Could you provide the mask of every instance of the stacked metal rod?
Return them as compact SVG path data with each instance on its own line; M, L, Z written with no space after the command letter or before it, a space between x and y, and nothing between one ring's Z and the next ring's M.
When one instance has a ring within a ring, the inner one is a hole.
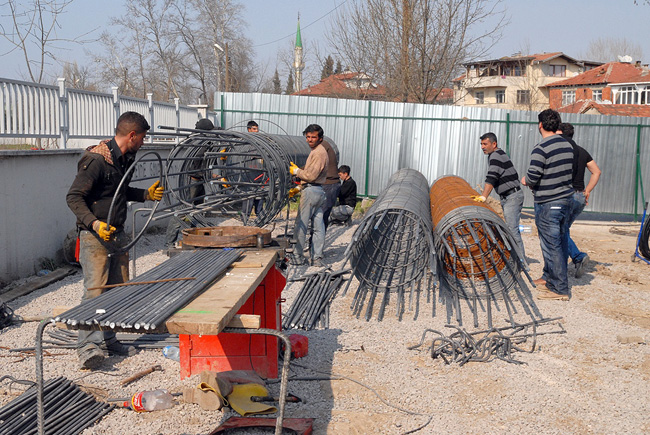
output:
M179 130L172 134L186 136L169 154L165 169L165 185L168 205L158 210L157 219L172 215L182 216L211 211L223 214L234 214L240 216L244 224L263 226L269 223L287 203L291 179L289 165L291 160L300 166L306 162L310 149L303 137L243 133L220 130ZM250 212L254 201L260 202L261 208L249 223ZM196 187L203 187L204 193L195 197ZM337 154L336 145L328 139Z
M415 303L414 317L417 318L419 307L419 295L422 288L422 282L430 267L433 244L427 180L420 172L410 169L402 169L391 177L387 187L377 198L360 223L345 254L346 261L350 260L353 272L359 283L351 308L356 316L360 316L366 302L365 319L370 320L377 300L379 296L378 321L382 320L392 292L395 298L397 316L401 319L406 308L407 292L410 311Z
M241 255L241 250L222 250L210 249L183 252L173 257L130 282L143 282L179 278L192 278L194 279L116 287L95 298L84 301L78 306L69 310L55 318L56 321L65 323L79 329L103 328L133 330L154 330L179 309L189 302L214 281Z
M439 282L439 296L446 303L448 318L455 310L458 323L462 325L461 300L466 301L473 315L475 325L478 326L478 310L482 309L487 312L488 324L492 326L492 304L498 310L502 302L508 312L510 319L514 324L513 315L516 311L510 291L515 291L525 311L530 315L539 314L528 289L521 276L522 270L532 283L512 235L503 220L486 204L473 201L470 197L477 194L466 181L456 175L439 178L430 189L431 211L437 265L436 269Z
M282 326L283 330L292 329L299 329L310 330L315 328L319 321L326 323L327 311L329 305L336 295L343 281L343 274L349 272L349 270L334 272L328 270L324 270L316 273L307 275L301 278L305 280L305 282L295 299L282 322Z
M44 385L44 434L79 434L99 420L115 408L105 403L98 402L91 396L81 391L78 386L63 377L47 381ZM0 435L15 435L37 434L37 423L36 388L33 387L0 409Z

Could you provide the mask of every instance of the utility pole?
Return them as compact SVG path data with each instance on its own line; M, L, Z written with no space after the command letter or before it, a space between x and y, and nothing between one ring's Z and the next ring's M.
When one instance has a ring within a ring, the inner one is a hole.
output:
M230 63L228 47L228 43L226 41L225 46L224 54L225 56L225 91L227 92L231 91L230 74Z

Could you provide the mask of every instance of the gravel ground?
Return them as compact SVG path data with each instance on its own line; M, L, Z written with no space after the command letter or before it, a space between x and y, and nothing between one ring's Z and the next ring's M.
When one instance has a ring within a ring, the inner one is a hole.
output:
M426 348L408 351L407 347L418 343L425 328L452 331L444 326L447 320L439 305L436 317L431 317L432 306L423 295L418 320L408 312L400 323L389 309L383 321L356 319L349 308L356 285L355 280L345 297L339 295L332 305L329 329L300 332L309 337L309 355L292 363L291 374L298 376L340 376L340 380L292 381L288 391L303 399L303 403L287 405L287 417L314 417L315 434L403 434L427 424L417 433L650 433L650 349L646 344L620 344L617 335L634 335L650 339L650 266L640 261L630 262L639 228L622 224L577 222L572 229L575 242L589 253L592 260L585 276L577 280L570 271L571 302L537 301L537 305L544 317L561 317L566 333L540 336L534 353L516 353L516 358L525 364L518 365L500 361L446 365L439 359L432 359ZM164 358L159 350L143 350L131 358L115 357L107 359L98 372L78 371L76 354L69 350L53 350L44 363L46 378L64 376L105 397L126 397L138 391L163 388L175 391L197 384L197 376L180 381L178 363ZM207 434L235 413L231 411L203 411L198 405L181 403L168 410L141 414L117 408L84 434L138 433L143 434ZM48 315L53 307L76 305L82 296L81 272L9 303L20 316ZM138 243L137 269L140 274L168 258L162 253L163 235L148 235ZM327 238L326 262L337 270L355 227L330 227ZM34 357L20 357L1 348L2 375L9 374L20 379L35 379ZM27 323L0 331L0 346L11 348L33 346L37 324ZM540 250L532 221L533 233L523 236L534 279L541 275ZM118 381L154 364L162 364L164 371L150 374L122 389ZM0 384L0 406L13 399L20 387L5 381ZM284 289L285 312L301 285L295 282ZM506 312L494 313L496 326L506 326ZM288 276L297 276L312 269L289 269ZM523 323L530 319L521 311L516 318ZM279 384L270 384L271 392L277 395ZM284 227L281 221L274 232L281 233ZM473 329L468 317L464 327Z

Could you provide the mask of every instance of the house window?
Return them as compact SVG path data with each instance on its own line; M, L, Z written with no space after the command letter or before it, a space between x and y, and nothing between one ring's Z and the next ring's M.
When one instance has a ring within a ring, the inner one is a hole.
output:
M616 100L616 104L639 104L639 99L640 95L635 86L625 86L620 88Z
M646 105L650 105L650 86L645 86L640 92L640 103L638 104Z
M595 102L602 102L602 90L592 90L592 100Z
M517 64L514 68L514 76L523 76L523 70L522 66L518 65Z
M495 93L496 98L496 102L497 104L501 104L505 103L505 90L496 90Z
M562 106L567 106L572 104L575 103L576 99L576 94L574 90L569 90L571 91L562 91Z
M566 75L566 65L550 65L550 76L555 77L565 77Z
M528 90L517 90L517 104L521 105L525 105L530 104L530 91Z
M484 104L484 92L482 91L478 91L480 92L475 92L475 100L476 104Z

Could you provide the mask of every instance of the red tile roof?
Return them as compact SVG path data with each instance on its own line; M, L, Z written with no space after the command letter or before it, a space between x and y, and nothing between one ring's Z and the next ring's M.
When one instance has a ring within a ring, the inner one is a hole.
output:
M650 82L650 74L647 68L639 67L629 63L615 62L611 62L592 69L568 79L551 83L547 87L552 88L556 87L589 85L640 82Z
M641 117L650 117L650 105L615 104L603 104L597 103L591 100L580 100L572 104L558 109L559 112L568 113L585 113L591 109L594 109L602 115L618 116Z
M374 98L379 99L385 97L386 91L384 86L377 85L368 89L352 88L347 86L345 82L349 80L353 80L359 76L365 79L365 74L354 72L347 72L345 73L331 75L324 79L319 83L313 86L310 86L293 94L295 95L322 96L359 99L360 98Z

